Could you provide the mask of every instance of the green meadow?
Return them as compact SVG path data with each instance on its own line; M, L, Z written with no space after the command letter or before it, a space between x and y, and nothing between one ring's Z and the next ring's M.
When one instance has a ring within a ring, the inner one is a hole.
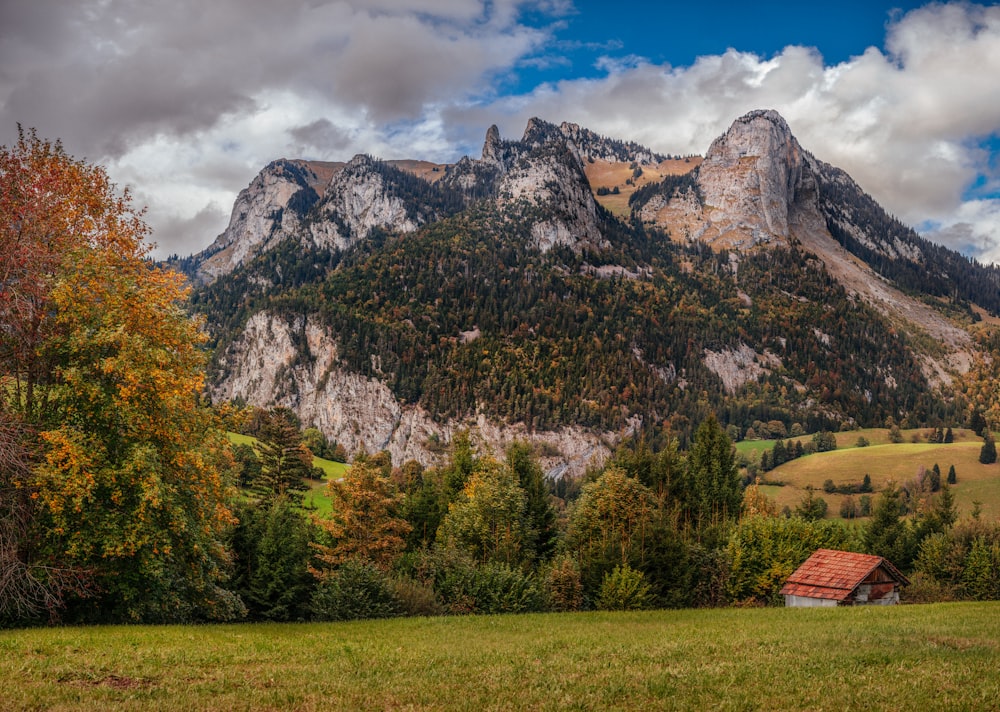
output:
M1000 602L827 609L734 609L425 618L322 624L263 624L150 627L47 628L0 632L0 699L5 710L528 710L557 709L590 710L693 709L753 710L852 709L879 710L995 710L1000 703Z
M782 486L766 485L761 489L781 507L787 505L794 508L806 494L806 487L813 486L816 495L826 499L828 506L828 518L838 516L842 494L827 494L822 491L823 484L828 478L838 485L861 482L865 474L869 474L876 493L892 480L899 485L916 478L922 467L928 469L938 464L944 480L951 465L956 467L957 483L953 489L960 514L967 515L973 510L974 502L980 502L984 518L1000 518L1000 464L983 465L978 460L983 441L970 431L955 429L953 443L943 444L929 443L925 441L926 430L903 431L903 443L892 444L884 428L837 433L838 450L808 455L784 464L763 475L762 482L782 483ZM859 436L864 436L872 444L867 447L856 447ZM737 447L740 452L750 452L754 447L739 443ZM798 439L808 443L810 438L806 436Z
M329 514L331 510L331 501L326 491L327 481L341 479L350 465L317 457L313 457L313 466L321 469L324 474L321 480L313 480L307 479L302 481L309 487L303 496L303 504L305 508L318 514ZM246 444L254 447L257 442L256 438L233 432L227 432L228 439L235 445Z

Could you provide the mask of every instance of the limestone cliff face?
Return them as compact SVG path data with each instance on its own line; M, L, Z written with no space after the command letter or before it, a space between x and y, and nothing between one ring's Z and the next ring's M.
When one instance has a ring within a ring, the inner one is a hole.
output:
M783 118L775 111L754 111L736 120L725 134L714 141L699 169L698 182L704 206L705 226L698 239L721 246L748 247L763 243L787 244L789 240L789 211L798 207L815 208L816 189L815 180L805 168L804 153Z
M296 161L281 159L267 165L237 197L227 228L203 254L204 258L199 265L198 274L201 282L208 283L232 271L296 231L304 217L318 200L324 189L323 177L336 172L343 164Z
M408 203L394 191L392 185L383 172L376 170L376 161L368 156L360 155L351 160L343 170L334 176L326 190L326 197L317 207L316 214L309 227L310 240L317 246L345 249L368 237L376 227L404 233L413 232L430 217L416 206Z
M421 407L400 404L385 383L344 369L339 362L338 348L333 336L305 315L290 320L263 311L250 318L238 339L229 348L223 361L226 369L215 382L211 396L218 402L236 399L258 407L287 406L297 414L305 427L317 427L330 439L343 445L350 454L362 449L371 452L387 450L397 464L413 458L426 466L437 464L442 454L440 444L449 442L458 430L471 428L481 448L501 456L508 444L517 439L547 444L543 465L552 473L582 474L589 464L605 460L621 433L595 433L574 427L532 434L522 425L506 425L490 421L481 414L473 420L437 422Z

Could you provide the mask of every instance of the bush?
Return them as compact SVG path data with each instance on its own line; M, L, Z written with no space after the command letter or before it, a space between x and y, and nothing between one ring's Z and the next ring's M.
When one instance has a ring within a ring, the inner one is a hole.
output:
M837 449L837 442L836 437L833 433L826 431L822 431L813 436L812 441L814 444L817 452L823 452L832 451Z
M986 433L984 436L984 443L980 451L979 462L983 464L994 464L997 460L997 452L994 440L990 433Z
M621 566L616 566L613 571L606 573L600 588L597 603L597 607L601 610L641 610L650 606L652 602L649 585L645 580L644 573L633 569L627 565Z
M472 563L462 564L443 572L437 585L437 590L448 612L457 614L474 613L486 614L535 612L545 610L544 597L534 577L508 565L494 562L480 567Z
M841 501L840 510L840 516L845 519L852 519L856 517L858 512L858 506L853 496L847 496Z
M347 561L334 571L325 575L313 595L311 605L314 621L338 621L392 617L400 614L400 606L389 578L370 562L353 559Z
M563 556L554 561L548 571L546 579L546 590L548 597L549 609L556 611L573 611L580 610L583 605L583 587L580 568L576 560L570 556Z
M859 436L856 442L856 447L861 448L870 446L870 441L863 436Z
M437 594L431 586L407 576L400 576L393 581L393 592L402 614L408 616L434 616L443 614L445 610L438 598Z

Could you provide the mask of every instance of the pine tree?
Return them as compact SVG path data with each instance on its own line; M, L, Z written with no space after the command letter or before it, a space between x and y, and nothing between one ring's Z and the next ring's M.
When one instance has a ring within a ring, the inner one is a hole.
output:
M947 477L947 483L950 485L956 484L957 480L956 470L954 465L952 464L949 469Z
M994 440L990 432L986 430L983 436L984 443L980 451L979 460L981 464L992 464L996 462L997 458L997 453Z
M266 415L260 431L258 444L260 471L253 484L253 489L262 499L267 500L287 494L291 496L309 489L303 480L311 475L311 454L303 444L294 413L285 408L275 408Z

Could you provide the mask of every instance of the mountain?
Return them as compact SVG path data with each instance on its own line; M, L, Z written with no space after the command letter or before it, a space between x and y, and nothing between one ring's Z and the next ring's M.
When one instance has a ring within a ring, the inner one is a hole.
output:
M496 448L516 436L538 441L552 471L581 470L632 432L669 430L683 438L711 410L737 434L773 421L813 429L882 424L889 417L916 425L961 419L963 403L952 386L977 352L970 331L981 313L1000 312L999 273L928 242L889 216L844 173L805 152L777 112L756 110L741 118L700 157L664 156L633 143L609 139L575 125L531 119L519 140L503 140L495 126L487 131L481 156L446 165L356 157L342 165L280 160L267 166L237 200L229 227L208 250L183 264L199 285L192 297L193 308L205 315L216 347L212 397L261 405L284 404L351 451L388 449L396 461L413 458L428 464L456 430L473 425L485 443Z

